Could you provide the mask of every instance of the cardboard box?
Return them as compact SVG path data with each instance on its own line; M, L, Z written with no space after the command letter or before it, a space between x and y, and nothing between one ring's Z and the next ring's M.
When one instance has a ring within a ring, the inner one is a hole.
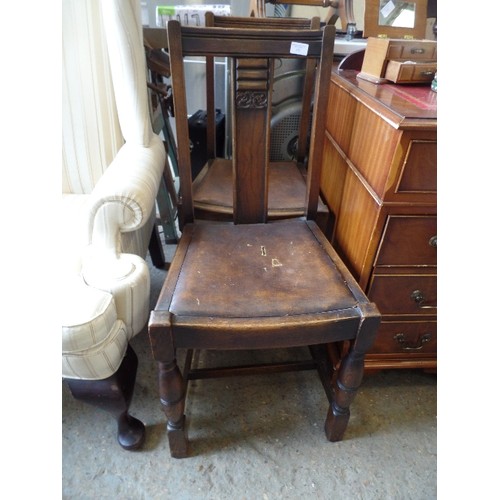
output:
M216 15L228 16L231 14L230 9L231 9L230 5L218 4L212 4L206 5L203 4L199 5L186 5L164 6L156 6L156 24L158 27L165 28L168 20L178 20L182 25L189 26L205 26L205 13L208 11L212 11Z

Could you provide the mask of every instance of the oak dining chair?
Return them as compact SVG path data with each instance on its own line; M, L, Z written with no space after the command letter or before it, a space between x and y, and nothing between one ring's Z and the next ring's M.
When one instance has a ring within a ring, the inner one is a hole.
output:
M167 31L178 146L180 185L181 237L156 305L150 316L149 333L153 357L158 364L160 401L167 420L167 432L171 456L179 458L191 455L185 420L185 405L189 381L201 377L234 376L263 371L268 373L303 368L316 368L328 400L325 430L328 441L341 441L347 427L351 403L362 381L365 355L373 341L381 318L376 306L368 300L314 220L317 212L328 85L332 65L335 30L330 26L317 30L184 27L176 21L168 21ZM232 221L203 221L195 218L193 198L184 59L191 56L228 57L231 66L232 182L234 205ZM275 60L295 57L316 61L304 210L300 216L284 220L270 220L268 216L270 119ZM311 355L307 362L249 367L192 367L190 353L207 350L276 350L308 347ZM343 343L339 360L334 363L326 348L333 343ZM186 366L181 367L178 362L180 349L188 353ZM196 396L189 403L197 405Z

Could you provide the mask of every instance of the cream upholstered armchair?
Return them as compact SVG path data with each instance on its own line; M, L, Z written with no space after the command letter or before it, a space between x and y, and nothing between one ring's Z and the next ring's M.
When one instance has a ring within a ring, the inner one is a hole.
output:
M62 227L65 243L61 256L63 282L62 295L62 375L74 397L107 410L118 420L118 442L126 449L137 449L144 441L144 424L128 414L137 370L137 357L129 345L129 340L145 327L149 313L150 277L145 258L155 223L155 201L166 158L164 143L151 129L146 79L146 70L139 0L63 0L62 8L63 48L63 120Z

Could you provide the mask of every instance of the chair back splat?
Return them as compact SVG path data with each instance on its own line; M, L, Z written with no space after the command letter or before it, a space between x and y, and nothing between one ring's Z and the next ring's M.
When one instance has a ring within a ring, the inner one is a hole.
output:
M171 455L179 458L189 456L184 412L188 383L192 379L316 368L329 402L325 426L326 437L333 442L342 439L349 419L349 407L362 380L365 354L372 344L380 321L379 311L367 298L315 221L318 204L325 122L335 31L331 25L322 30L260 27L183 27L176 21L168 21L167 31L177 134L181 197L182 235L155 308L150 317L149 333L153 356L158 363L160 400L168 421L167 430ZM191 166L184 58L190 56L227 57L230 65L231 99L232 153L227 163L234 201L233 220L200 220L195 215ZM269 160L270 120L275 62L294 57L306 59L313 65L311 133L306 153L307 165L299 215L276 220L269 217L272 189L288 189L286 175L273 187L269 171L276 165ZM253 366L234 366L234 350L266 350L307 348L311 354L307 361L288 363L282 362ZM194 351L202 352L222 349L232 359L229 367L193 366ZM187 354L182 372L177 363L177 349L185 349ZM194 396L190 404L197 404Z

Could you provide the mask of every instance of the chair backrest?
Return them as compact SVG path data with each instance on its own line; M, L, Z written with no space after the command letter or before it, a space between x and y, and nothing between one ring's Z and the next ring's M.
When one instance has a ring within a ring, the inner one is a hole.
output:
M228 57L231 65L231 104L234 223L266 223L267 211L268 174L270 141L270 126L274 63L275 59L302 58L314 60L316 64L316 77L312 102L313 106L307 177L306 216L313 219L317 211L326 105L328 96L328 84L332 65L335 28L329 25L322 30L296 30L217 28L212 27L198 28L183 27L176 21L169 21L167 27L168 47L171 67L173 95L178 143L178 154L180 178L182 223L194 222L191 177L191 166L189 132L187 117L186 86L183 63L184 57L191 56Z
M206 26L226 28L259 29L299 29L320 30L320 18L316 16L310 19L302 18L282 18L219 16L210 11L205 14L205 22ZM301 115L297 137L297 143L296 158L298 162L304 163L306 153L310 120L310 110L315 71L315 61L311 59L306 59L303 73L304 77L302 88L302 102ZM215 73L214 58L209 56L206 61L207 109L207 158L215 158L216 152L216 139L215 84Z

